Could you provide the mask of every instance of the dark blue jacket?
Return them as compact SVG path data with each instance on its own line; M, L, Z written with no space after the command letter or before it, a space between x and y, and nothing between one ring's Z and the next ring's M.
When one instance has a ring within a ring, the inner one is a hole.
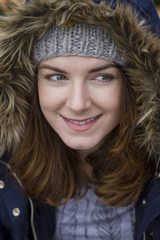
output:
M56 224L55 215L55 209L48 205L42 204L27 198L24 194L21 185L17 180L15 176L11 172L6 162L8 161L7 157L4 157L3 161L0 161L0 240L51 240L54 233L55 228ZM150 181L145 188L139 200L136 204L135 240L160 240L160 177L154 181Z

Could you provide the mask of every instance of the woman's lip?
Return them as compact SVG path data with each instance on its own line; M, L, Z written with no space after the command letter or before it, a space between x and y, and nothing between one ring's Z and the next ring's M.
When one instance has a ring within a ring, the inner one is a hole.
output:
M86 131L92 128L96 123L102 116L102 114L98 114L100 115L96 115L95 117L88 118L81 120L78 119L78 120L68 118L61 116L68 127L73 130L81 132L84 131Z
M93 117L91 117L83 119L75 119L64 117L62 114L61 117L69 121L71 121L82 122L87 121L94 118L100 117L102 114L98 114L100 115L96 115Z

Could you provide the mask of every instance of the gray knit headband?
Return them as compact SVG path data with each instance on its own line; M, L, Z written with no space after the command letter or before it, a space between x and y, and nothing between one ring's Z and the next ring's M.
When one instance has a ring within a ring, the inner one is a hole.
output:
M122 66L125 65L126 61L118 49L114 41L109 37L107 33L103 31L99 28L95 26L82 23L77 23L69 27L56 26L56 25L51 26L41 39L39 39L35 46L33 50L33 58L34 62L39 63L44 60L52 57L63 56L76 55L81 56L94 57L101 58L107 60L112 61Z

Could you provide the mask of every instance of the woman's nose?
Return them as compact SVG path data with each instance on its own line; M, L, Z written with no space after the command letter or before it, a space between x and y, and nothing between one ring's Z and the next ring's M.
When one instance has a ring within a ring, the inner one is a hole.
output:
M79 112L83 111L87 109L91 106L92 103L90 95L86 85L84 84L74 84L71 88L69 94L66 104L70 109L74 111Z

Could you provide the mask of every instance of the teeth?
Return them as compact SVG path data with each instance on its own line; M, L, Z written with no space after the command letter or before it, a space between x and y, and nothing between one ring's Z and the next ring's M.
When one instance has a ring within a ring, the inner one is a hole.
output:
M69 119L67 120L73 123L79 125L83 125L90 122L94 121L97 117L98 116L94 117L85 121L80 122L78 121L74 121Z

